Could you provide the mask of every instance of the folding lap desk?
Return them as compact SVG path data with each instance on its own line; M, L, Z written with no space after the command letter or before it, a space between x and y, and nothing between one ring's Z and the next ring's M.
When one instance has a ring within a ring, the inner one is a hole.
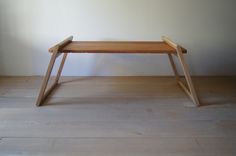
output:
M166 37L162 37L163 41L151 42L140 42L142 41L134 42L117 42L95 41L73 41L73 35L62 42L53 47L49 49L49 52L52 53L51 59L45 76L43 81L37 101L36 105L38 106L42 105L45 100L57 85L68 53L107 53L111 54L115 53L134 54L167 54L174 72L176 79L178 83L188 95L196 106L200 106L199 100L192 82L190 74L183 55L187 53L187 50L180 46L175 43ZM63 57L59 68L57 74L55 81L52 86L47 89L48 82L50 78L53 67L56 60L63 53ZM183 70L185 79L186 79L187 85L184 85L181 80L172 56L174 55L177 56Z

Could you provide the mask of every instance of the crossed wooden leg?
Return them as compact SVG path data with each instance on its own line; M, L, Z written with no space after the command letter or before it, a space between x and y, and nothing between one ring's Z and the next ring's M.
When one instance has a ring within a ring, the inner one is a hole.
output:
M180 78L179 74L173 59L172 54L168 54L169 59L175 75L176 79L178 83L181 87L187 94L191 99L194 102L195 106L200 106L199 98L198 97L192 81L187 64L186 64L183 53L182 48L166 37L163 37L163 40L168 44L174 48L175 48L177 53L176 55L181 65L182 71L183 69L184 76L186 80L187 84L187 86L183 84L183 83Z

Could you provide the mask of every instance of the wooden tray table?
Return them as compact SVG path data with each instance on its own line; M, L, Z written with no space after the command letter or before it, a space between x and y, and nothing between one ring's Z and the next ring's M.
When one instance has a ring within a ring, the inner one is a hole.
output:
M118 41L120 42L114 41L73 41L73 35L60 43L49 49L49 51L52 55L48 67L46 74L43 81L37 101L36 105L40 107L49 95L55 88L58 85L62 70L67 57L68 53L101 53L112 54L116 53L129 54L167 54L175 75L177 81L180 86L187 94L191 99L196 106L200 105L199 99L196 92L190 76L189 70L185 61L184 56L187 52L187 50L179 45L175 43L166 37L162 37L163 41L154 41L150 42L146 41ZM49 79L50 79L53 68L56 60L63 53L63 57L58 70L56 78L52 86L47 89ZM186 85L182 82L173 59L173 56L177 56L184 74L186 81Z

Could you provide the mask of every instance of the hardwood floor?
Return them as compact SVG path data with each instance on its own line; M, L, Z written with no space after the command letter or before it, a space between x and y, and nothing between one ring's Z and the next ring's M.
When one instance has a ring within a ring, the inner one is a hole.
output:
M197 77L193 79L201 99L203 106L198 108L190 107L192 103L176 83L174 78L168 77L63 77L63 82L51 96L46 105L38 108L35 106L36 98L38 94L42 79L41 77L0 77L0 156L17 156L48 155L87 156L236 156L236 77Z

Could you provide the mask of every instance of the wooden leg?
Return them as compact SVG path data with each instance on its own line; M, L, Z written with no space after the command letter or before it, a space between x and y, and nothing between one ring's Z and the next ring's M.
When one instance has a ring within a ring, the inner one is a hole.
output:
M72 42L73 38L73 36L70 36L63 41L48 50L52 53L52 54L50 62L45 76L43 80L42 86L41 86L38 98L37 99L36 105L39 106L43 103L43 102L53 90L57 85L61 75L61 73L63 69L65 61L67 57L67 53L64 53L64 55L60 64L60 66L58 70L56 78L52 86L47 90L47 86L50 78L51 77L51 73L52 71L56 60L62 53L59 52L59 49L61 49L67 45Z
M67 57L67 53L64 53L61 63L59 68L55 82L56 83L58 84L59 80L61 76L62 71Z
M59 55L55 51L51 57L51 59L48 67L47 72L44 78L43 83L41 87L39 95L37 101L36 105L38 106L42 105L42 104L46 99L48 96L53 90L57 85L61 75L61 73L63 69L67 55L66 52L63 57L59 68L57 74L56 79L51 87L46 91L47 87L51 74L52 71L56 60Z
M182 50L178 45L177 48L177 56L179 60L184 73L185 78L187 82L188 87L189 89L186 88L184 84L180 81L179 82L180 85L184 90L190 97L192 99L196 106L199 106L200 104L198 97L193 84L189 71L189 70L185 61L184 56Z
M53 53L51 57L51 58L46 74L43 80L43 81L40 91L36 104L38 106L40 106L45 98L45 95L44 94L48 84L49 78L50 80L51 73L57 57L57 53Z
M168 54L168 55L170 62L172 68L176 78L177 82L181 81L180 80L179 74L177 70L176 66L173 59L172 54Z
M187 82L187 86L182 83L177 71L177 69L175 65L174 61L171 54L168 54L169 56L170 61L175 74L177 79L178 83L188 95L192 100L196 106L199 106L200 104L198 97L196 92L190 75L189 70L186 63L184 59L184 57L182 49L179 45L175 43L170 39L167 37L163 36L162 38L164 42L175 49L176 49L178 60L179 58L180 63L184 73L185 78Z

